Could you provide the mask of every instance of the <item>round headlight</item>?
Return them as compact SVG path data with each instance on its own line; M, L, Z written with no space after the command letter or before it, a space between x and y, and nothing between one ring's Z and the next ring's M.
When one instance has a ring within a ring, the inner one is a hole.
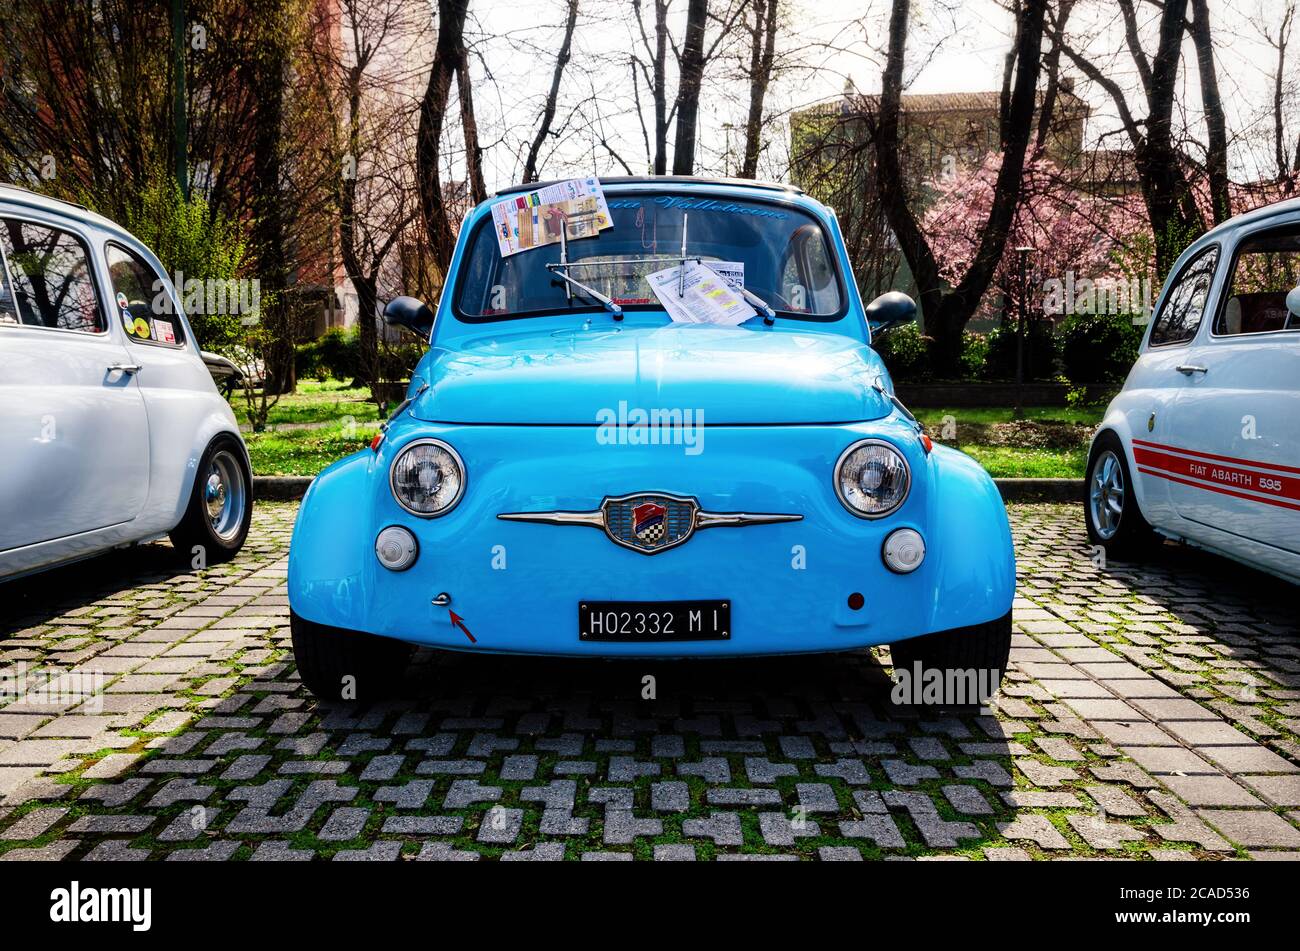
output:
M924 559L926 551L924 541L921 535L913 529L903 528L890 533L882 547L882 557L887 566L896 573L907 574L917 569Z
M395 500L407 511L420 517L437 517L449 511L456 505L464 491L465 477L463 464L452 446L435 439L426 439L413 442L402 450L393 463L390 472L390 483Z
M840 457L835 468L834 479L837 493L842 503L855 515L865 518L877 518L888 514L898 508L907 497L910 487L910 472L906 459L889 443L875 438L853 443Z

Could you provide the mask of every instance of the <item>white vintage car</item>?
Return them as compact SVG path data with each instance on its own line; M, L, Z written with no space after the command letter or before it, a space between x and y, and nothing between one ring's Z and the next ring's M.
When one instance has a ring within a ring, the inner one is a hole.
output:
M248 456L231 409L217 391L172 286L156 257L140 242L113 223L78 206L45 198L15 187L0 185L0 580L168 534L186 561L218 562L234 555L244 543L251 517L252 485Z
M1137 360L1123 388L1110 405L1092 443L1087 472L1086 522L1090 539L1118 557L1131 557L1162 536L1207 549L1300 584L1300 286L1300 200L1290 200L1228 220L1193 243L1176 263L1160 297Z

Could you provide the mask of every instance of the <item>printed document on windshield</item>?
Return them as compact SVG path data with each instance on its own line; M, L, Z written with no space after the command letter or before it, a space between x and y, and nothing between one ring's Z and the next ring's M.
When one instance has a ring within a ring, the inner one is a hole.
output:
M758 314L731 285L728 280L709 266L698 262L687 262L684 285L679 281L680 268L676 266L647 275L646 279L673 322L682 323L735 326L754 317Z
M597 178L592 177L560 182L529 192L521 192L494 203L491 207L494 228L502 257L561 241L561 234L566 232L569 240L592 237L613 224L604 194Z

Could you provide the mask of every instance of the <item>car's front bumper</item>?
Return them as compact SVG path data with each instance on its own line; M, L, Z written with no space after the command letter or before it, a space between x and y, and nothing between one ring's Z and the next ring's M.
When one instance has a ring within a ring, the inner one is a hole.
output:
M299 514L290 556L290 600L295 612L314 622L448 649L583 656L723 656L847 650L989 621L1007 614L1014 592L1014 562L1004 506L991 479L967 457L938 447L927 456L910 426L887 420L852 426L710 428L703 452L690 456L679 446L597 446L589 427L431 427L393 434L378 455L362 453L329 469L313 484ZM801 514L802 521L701 530L678 548L649 556L620 547L595 527L501 521L502 512L595 509L605 495L660 490L694 497L707 510ZM578 634L578 608L582 601L718 600L730 602L733 628L726 640L650 642L583 641ZM888 438L906 453L912 472L912 493L900 511L880 520L857 519L843 508L830 485L835 460L848 444L868 436ZM455 446L467 463L467 492L455 510L439 519L416 519L394 504L386 471L397 449L416 436L435 436ZM410 528L421 549L415 564L402 573L384 569L374 557L374 535L390 523ZM894 574L879 554L886 535L903 526L921 531L928 551L922 567L908 575ZM862 594L862 608L849 606L853 594ZM450 605L434 604L440 593L450 596Z

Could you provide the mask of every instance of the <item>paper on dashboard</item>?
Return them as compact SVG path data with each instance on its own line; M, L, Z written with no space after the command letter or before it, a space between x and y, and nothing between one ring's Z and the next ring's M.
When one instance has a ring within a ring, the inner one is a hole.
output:
M683 289L679 296L679 267L675 266L647 275L646 279L673 322L727 326L735 326L758 315L736 290L732 289L726 277L722 276L709 266L698 262L687 262Z

